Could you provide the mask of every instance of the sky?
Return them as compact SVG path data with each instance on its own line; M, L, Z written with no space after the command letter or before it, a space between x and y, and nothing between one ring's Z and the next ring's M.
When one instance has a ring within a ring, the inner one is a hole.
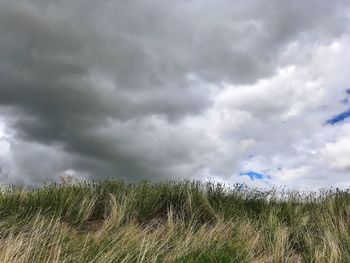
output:
M129 181L148 180L155 181L181 179L209 180L231 184L240 183L261 187L282 186L298 188L350 187L350 0L318 0L300 1L278 0L214 0L100 0L0 0L0 184L38 185L44 180L55 180L62 175L71 175L80 180L119 179Z

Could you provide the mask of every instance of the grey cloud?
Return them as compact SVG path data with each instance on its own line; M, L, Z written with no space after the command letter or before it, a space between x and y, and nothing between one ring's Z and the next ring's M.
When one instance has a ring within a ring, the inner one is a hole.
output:
M20 140L45 145L59 145L63 155L75 156L69 163L64 156L57 169L68 167L91 171L92 176L110 174L127 178L150 178L175 177L192 173L202 165L202 156L213 149L211 144L205 141L205 135L183 130L182 121L191 116L200 116L212 106L213 97L210 85L220 88L222 82L241 84L251 84L262 78L271 76L281 64L280 55L291 41L311 42L315 39L326 40L345 33L347 21L342 11L346 2L312 1L305 3L290 1L218 1L73 1L13 1L1 0L0 5L0 47L1 51L0 72L0 105L11 108L13 123L12 127ZM25 165L29 167L40 163L40 153L32 159L25 157L31 153L29 143L21 146L13 145L16 158L26 160ZM156 124L152 123L155 117L163 121ZM44 174L32 169L31 174ZM153 132L146 132L150 126ZM154 143L148 143L153 137ZM25 150L20 154L22 146ZM45 165L45 173L49 172Z

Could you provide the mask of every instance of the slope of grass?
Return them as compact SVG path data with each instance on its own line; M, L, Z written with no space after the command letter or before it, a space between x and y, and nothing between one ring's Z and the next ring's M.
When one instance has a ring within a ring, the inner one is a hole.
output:
M39 189L30 189L11 186L3 189L0 194L0 262L120 262L297 262L350 262L350 191L329 190L317 193L310 193L263 191L247 188L237 185L229 187L217 184L194 182L179 182L126 184L119 181L108 181L72 184L68 183L46 185Z

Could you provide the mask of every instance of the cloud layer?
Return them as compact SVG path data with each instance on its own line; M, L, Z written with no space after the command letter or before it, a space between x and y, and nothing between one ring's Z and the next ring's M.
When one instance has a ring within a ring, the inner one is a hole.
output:
M349 109L347 69L350 65L349 1L230 1L226 0L212 1L142 1L124 0L82 1L0 0L0 111L2 119L0 154L2 169L0 175L1 181L34 184L45 178L53 178L66 171L75 171L77 177L99 179L111 177L133 180L145 179L156 180L180 178L213 179L233 183L241 180L254 184L249 176L238 176L250 171L266 175L258 184L285 184L298 187L345 185L350 166L345 142L350 141L349 125L346 119L338 123L327 124L327 120Z

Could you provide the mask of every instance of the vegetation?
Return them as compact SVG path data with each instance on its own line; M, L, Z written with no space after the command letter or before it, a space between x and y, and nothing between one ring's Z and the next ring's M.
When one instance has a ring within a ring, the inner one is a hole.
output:
M32 189L10 186L2 189L0 195L0 262L70 262L74 263L85 262L97 263L116 262L221 262L350 262L350 192L335 189L312 193L304 193L281 191L261 191L257 189L250 189L241 185L225 186L219 184L192 182L178 182L156 183L142 182L135 184L127 184L117 181L50 184L38 189Z

